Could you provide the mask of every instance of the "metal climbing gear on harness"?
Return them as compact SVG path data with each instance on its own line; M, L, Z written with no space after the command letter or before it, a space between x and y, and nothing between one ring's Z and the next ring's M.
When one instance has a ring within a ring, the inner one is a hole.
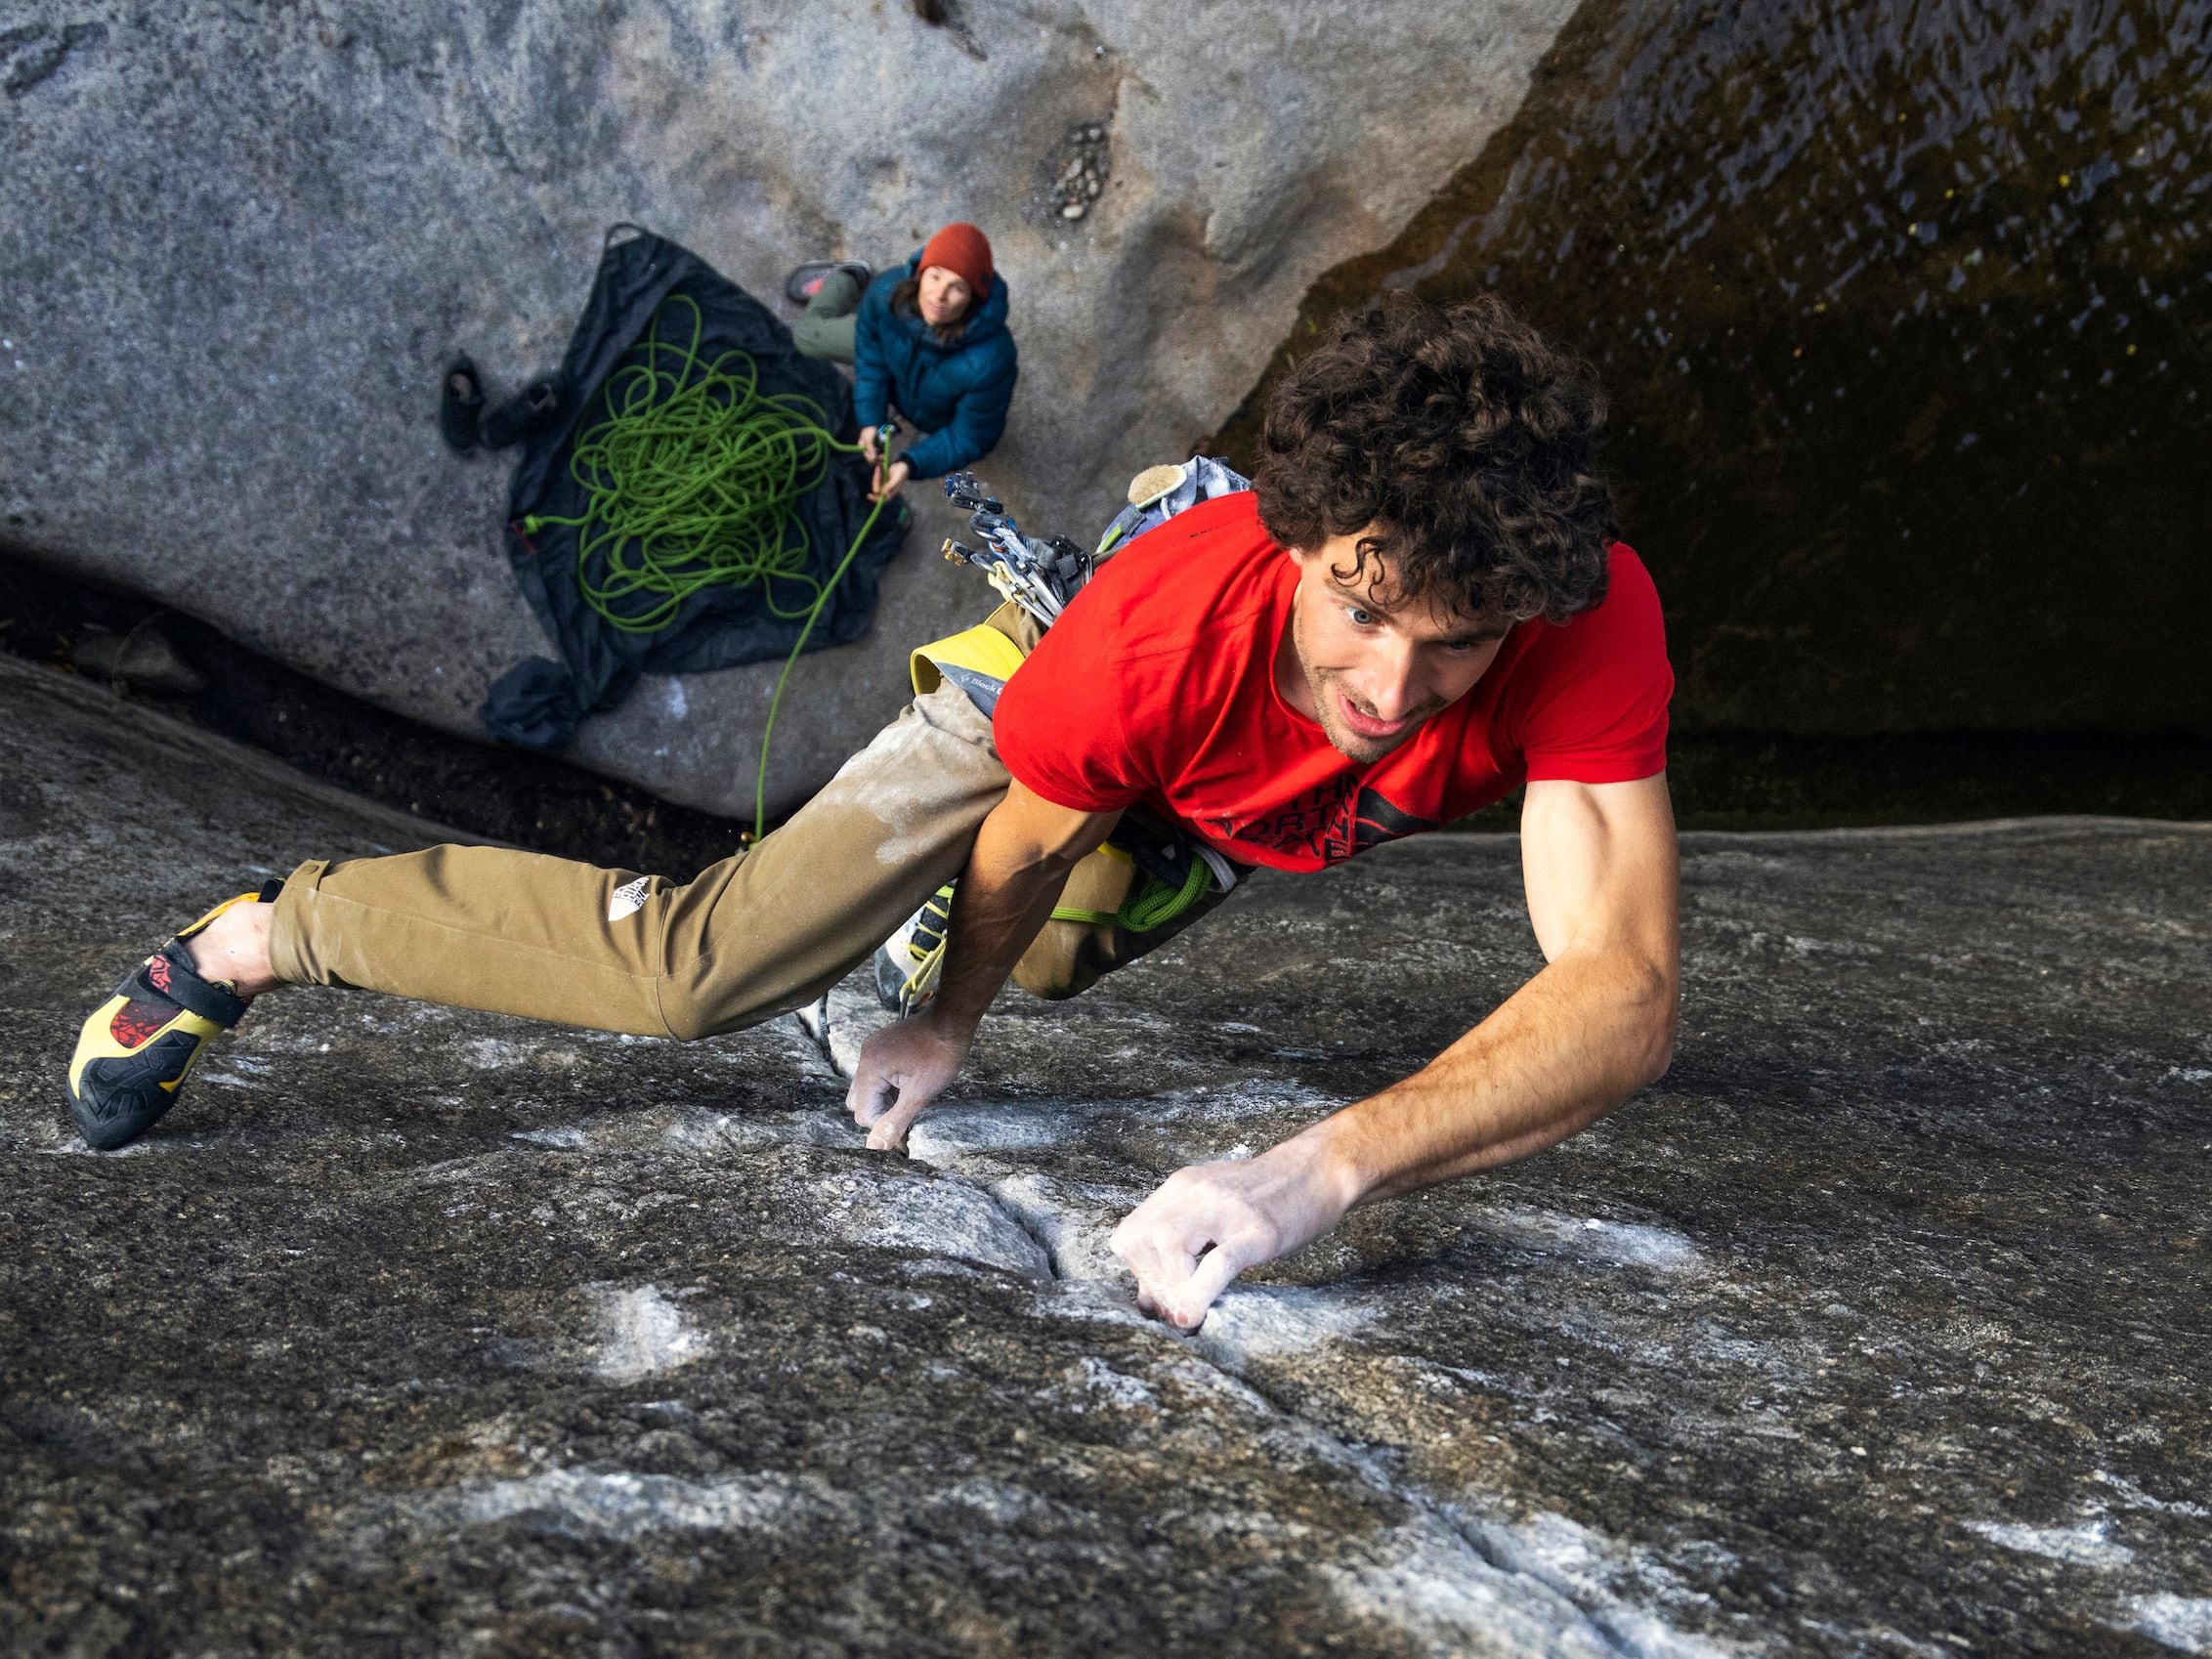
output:
M1048 627L1093 573L1094 559L1063 536L1042 541L1023 535L1003 505L973 473L956 472L945 479L945 491L954 504L970 512L969 527L986 544L979 551L948 537L942 548L949 561L969 563L984 572L993 586Z

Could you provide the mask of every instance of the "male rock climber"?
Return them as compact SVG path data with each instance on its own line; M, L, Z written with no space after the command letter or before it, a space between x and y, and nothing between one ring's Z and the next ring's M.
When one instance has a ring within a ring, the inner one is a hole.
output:
M506 850L460 846L301 866L280 883L216 907L133 972L87 1023L68 1076L72 1111L93 1146L123 1145L165 1111L208 1039L280 985L343 986L623 1032L688 1039L733 1031L807 1003L860 963L957 876L934 1000L864 1044L846 1103L873 1148L892 1149L954 1080L1006 978L1045 996L1069 996L1156 947L1255 868L1314 872L1394 838L1440 827L1526 785L1520 833L1528 912L1548 965L1413 1078L1345 1106L1255 1157L1182 1169L1130 1212L1113 1236L1145 1311L1191 1328L1237 1273L1320 1237L1353 1207L1527 1156L1583 1128L1667 1067L1678 1004L1677 851L1663 763L1670 673L1652 581L1614 533L1611 502L1591 462L1603 406L1590 373L1488 298L1443 311L1403 299L1348 322L1284 379L1267 408L1254 488L1195 505L1119 551L1044 634L1014 607L923 655L915 702L780 830L687 882ZM1124 904L1139 875L1126 848L1182 835L1211 871L1197 905L1149 929Z

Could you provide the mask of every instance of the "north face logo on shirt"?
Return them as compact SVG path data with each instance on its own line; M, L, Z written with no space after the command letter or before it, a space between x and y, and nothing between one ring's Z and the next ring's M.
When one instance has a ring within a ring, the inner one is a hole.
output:
M1212 829L1224 839L1311 858L1326 866L1339 863L1384 842L1439 828L1439 822L1405 811L1371 787L1362 787L1346 777L1323 786L1291 806L1241 824L1220 817L1210 821Z
M1388 841L1440 828L1439 822L1403 811L1372 787L1362 787L1354 799L1340 810L1327 831L1319 851L1325 862L1335 864Z
M610 922L619 920L641 910L647 901L650 890L650 877L640 877L613 891L610 900L607 918Z

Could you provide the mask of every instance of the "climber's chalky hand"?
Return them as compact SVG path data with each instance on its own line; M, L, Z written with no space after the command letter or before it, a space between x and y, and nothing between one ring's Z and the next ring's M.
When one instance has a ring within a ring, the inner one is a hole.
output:
M1308 1132L1254 1158L1199 1164L1176 1171L1125 1218L1112 1236L1111 1246L1135 1276L1139 1310L1186 1330L1197 1327L1221 1293L1240 1272L1296 1250L1332 1229L1350 1206L1351 1196L1333 1172L1324 1141Z
M848 1091L847 1106L856 1124L870 1131L868 1144L873 1150L903 1150L911 1124L954 1082L972 1042L972 1035L941 1027L931 1015L925 1014L885 1027L865 1041Z

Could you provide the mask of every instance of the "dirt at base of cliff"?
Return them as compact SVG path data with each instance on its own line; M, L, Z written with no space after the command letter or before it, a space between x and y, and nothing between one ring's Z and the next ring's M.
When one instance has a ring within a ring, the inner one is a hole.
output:
M69 578L0 549L0 649L108 683L117 694L276 756L328 783L407 812L491 839L605 865L684 876L737 850L751 825L665 801L643 788L600 777L552 756L452 737L334 690L244 647L204 622L139 598ZM79 659L114 655L116 644L130 640L135 669L149 632L167 643L182 670L164 686L102 671Z

